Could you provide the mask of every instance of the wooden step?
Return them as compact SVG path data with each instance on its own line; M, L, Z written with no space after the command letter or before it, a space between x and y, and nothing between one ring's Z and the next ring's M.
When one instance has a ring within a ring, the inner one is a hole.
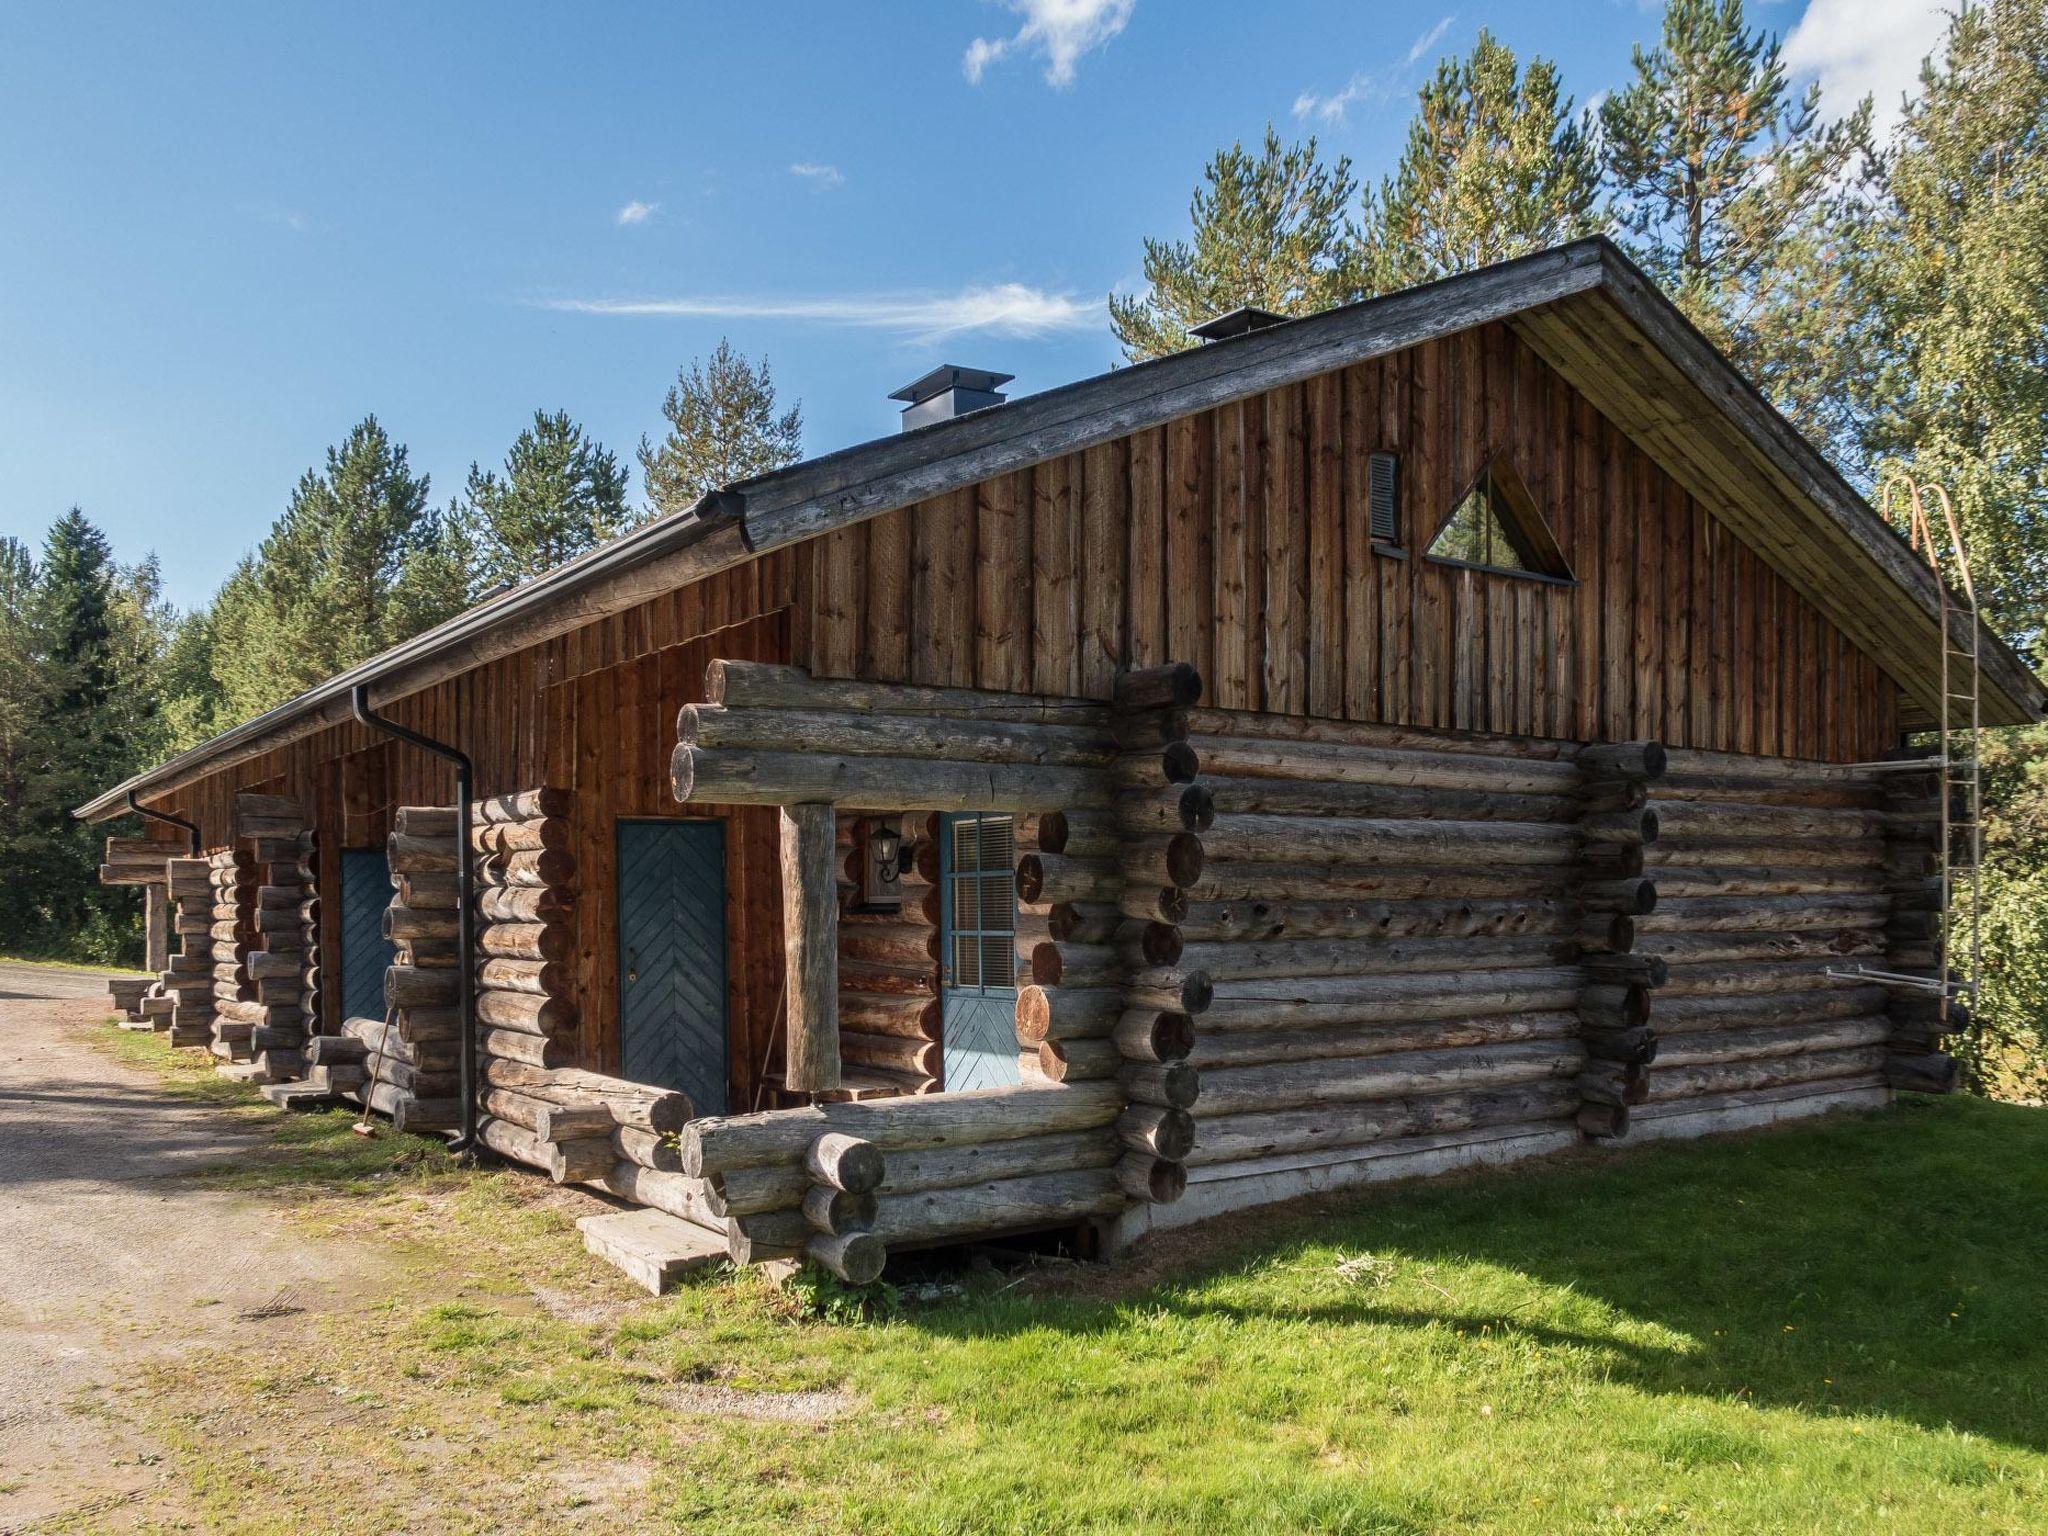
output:
M614 1265L636 1284L655 1295L663 1294L687 1273L719 1263L729 1256L726 1242L706 1229L655 1209L637 1209L582 1217L577 1221L588 1251Z

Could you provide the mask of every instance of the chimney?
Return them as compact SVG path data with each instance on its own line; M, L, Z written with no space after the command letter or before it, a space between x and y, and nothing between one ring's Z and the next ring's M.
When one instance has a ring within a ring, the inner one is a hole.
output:
M1015 376L945 364L891 394L890 399L906 402L902 415L902 429L906 431L1003 403L1006 397L997 389Z
M1214 317L1192 328L1190 333L1207 343L1226 340L1282 323L1287 317L1257 307L1243 306Z

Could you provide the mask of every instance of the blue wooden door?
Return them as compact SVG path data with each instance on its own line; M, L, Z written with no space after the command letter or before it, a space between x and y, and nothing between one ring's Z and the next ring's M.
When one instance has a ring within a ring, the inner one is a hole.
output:
M382 849L345 849L340 854L341 889L335 909L339 916L341 947L340 997L343 1018L385 1018L384 973L395 959L395 946L383 936L383 915L394 895L386 854Z
M944 817L941 841L943 946L942 975L944 1084L947 1091L962 1091L1020 1082L1015 1016L1017 966L1014 826L1010 815L963 813Z
M627 1079L685 1091L697 1114L724 1114L729 1103L725 915L725 825L717 820L619 821L617 828L620 1074Z

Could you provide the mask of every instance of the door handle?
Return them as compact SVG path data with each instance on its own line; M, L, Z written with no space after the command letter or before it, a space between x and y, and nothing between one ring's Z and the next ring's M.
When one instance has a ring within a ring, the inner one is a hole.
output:
M627 966L627 981L637 981L637 949L629 948Z

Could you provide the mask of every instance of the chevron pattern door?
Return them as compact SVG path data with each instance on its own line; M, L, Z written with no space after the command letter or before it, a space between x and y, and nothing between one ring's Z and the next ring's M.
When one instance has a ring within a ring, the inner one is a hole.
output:
M341 945L341 1004L344 1018L363 1017L381 1019L385 1017L384 988L385 971L395 959L395 946L382 935L383 914L394 896L386 854L382 849L346 849L340 855L341 892L338 905Z
M717 820L621 820L617 826L617 856L621 1075L631 1080L683 1090L699 1115L727 1112L728 1057L725 913L725 825Z
M1010 815L963 813L946 816L941 837L943 950L942 983L944 1088L950 1092L1020 1083L1015 1023L1016 981L1016 915L1014 826Z

